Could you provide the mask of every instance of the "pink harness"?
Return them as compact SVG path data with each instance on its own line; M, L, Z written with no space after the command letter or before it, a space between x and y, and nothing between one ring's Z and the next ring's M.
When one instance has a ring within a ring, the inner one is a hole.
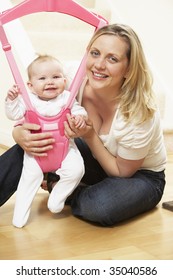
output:
M25 104L26 104L27 110L25 117L27 122L39 124L41 127L40 132L51 131L55 139L55 143L52 150L48 151L48 157L36 157L36 159L41 168L43 172L47 172L56 170L60 168L61 164L67 153L68 149L69 143L68 139L64 136L64 122L66 119L66 115L70 110L71 108L79 88L85 75L85 71L86 53L82 60L75 76L70 86L69 90L71 93L68 102L61 112L54 117L47 118L40 115L33 107L31 103L21 75L18 68L12 52L10 43L8 41L3 25L11 21L26 15L34 13L43 12L57 12L67 14L77 18L95 27L95 31L108 23L104 18L89 11L85 8L78 4L72 0L25 0L19 4L5 11L0 14L0 38L2 45L4 51L16 84L19 84Z

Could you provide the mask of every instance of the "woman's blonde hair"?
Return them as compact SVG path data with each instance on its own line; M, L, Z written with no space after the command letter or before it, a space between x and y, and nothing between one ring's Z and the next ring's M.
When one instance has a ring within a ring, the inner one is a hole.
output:
M152 117L156 109L156 104L155 99L152 88L153 79L144 54L142 46L139 39L137 35L129 26L121 24L111 24L103 27L96 31L91 39L87 48L89 50L95 40L99 37L103 35L118 36L126 42L128 46L127 53L126 53L128 60L128 72L124 81L121 88L121 92L119 96L118 96L120 104L120 109L126 121L134 121L138 123L142 123Z

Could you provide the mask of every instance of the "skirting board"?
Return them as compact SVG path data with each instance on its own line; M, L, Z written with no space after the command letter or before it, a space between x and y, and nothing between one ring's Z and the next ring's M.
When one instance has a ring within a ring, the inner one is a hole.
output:
M12 131L10 130L11 131L5 130L5 131L0 129L0 144L2 144L2 145L10 147L14 145L15 144L15 140L14 142L12 135Z

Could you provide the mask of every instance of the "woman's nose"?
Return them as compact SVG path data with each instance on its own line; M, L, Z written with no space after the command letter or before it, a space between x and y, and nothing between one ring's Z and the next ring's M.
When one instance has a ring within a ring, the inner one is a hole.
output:
M95 67L99 69L104 69L105 67L105 59L100 57L100 58L97 59L95 63Z

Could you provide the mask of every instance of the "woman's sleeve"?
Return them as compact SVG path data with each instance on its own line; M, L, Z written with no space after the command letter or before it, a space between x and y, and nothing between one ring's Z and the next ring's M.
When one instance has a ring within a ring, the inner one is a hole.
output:
M154 118L150 120L145 122L145 123L138 125L131 125L130 124L128 128L126 128L126 132L123 136L123 132L119 137L118 142L117 152L120 157L131 160L138 160L145 157L148 153L149 150L152 143L152 140L155 127L155 123Z

